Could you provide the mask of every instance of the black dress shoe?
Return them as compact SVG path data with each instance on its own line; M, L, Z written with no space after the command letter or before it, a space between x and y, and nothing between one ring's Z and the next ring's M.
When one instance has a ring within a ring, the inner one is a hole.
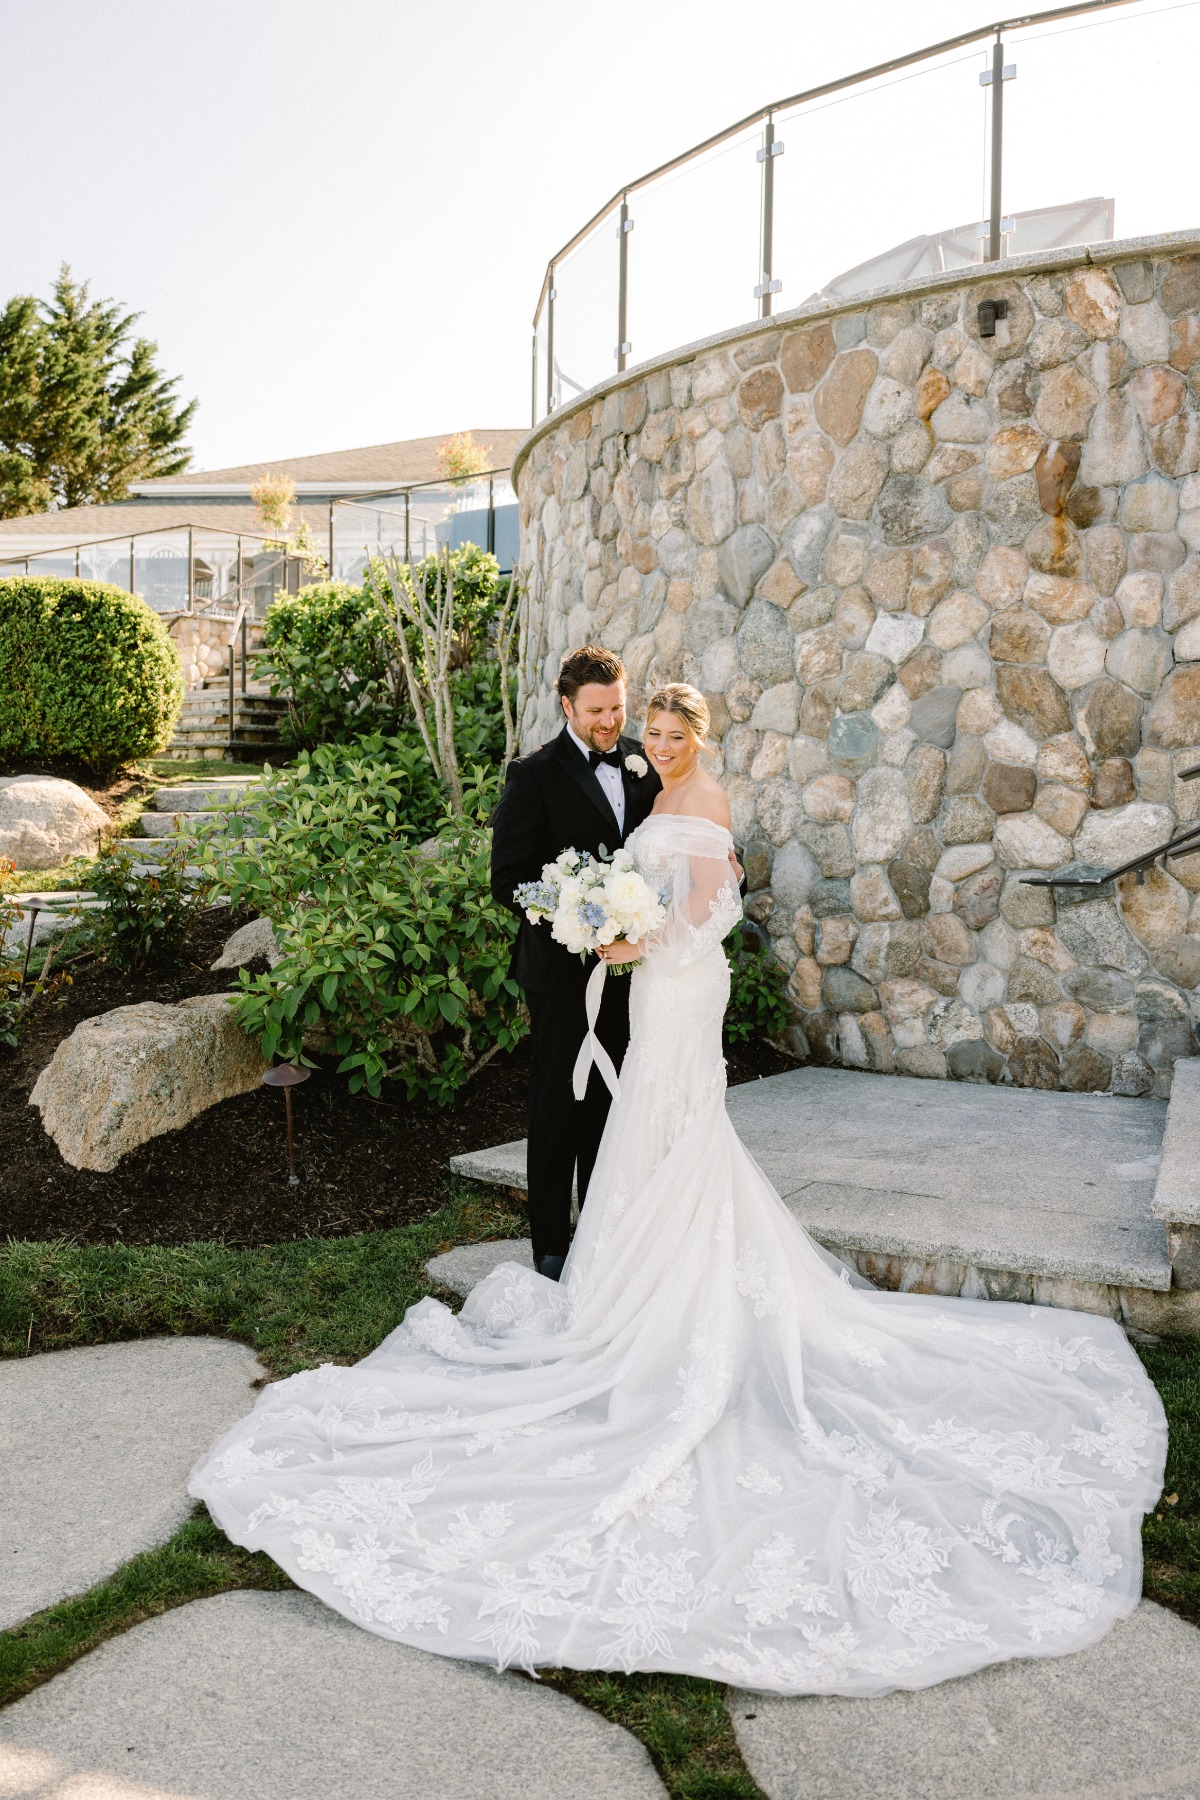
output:
M565 1256L551 1255L544 1255L536 1260L536 1272L550 1280L559 1281L566 1260Z

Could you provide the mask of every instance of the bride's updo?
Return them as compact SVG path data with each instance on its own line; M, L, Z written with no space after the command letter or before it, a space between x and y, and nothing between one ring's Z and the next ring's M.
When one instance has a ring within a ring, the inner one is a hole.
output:
M666 712L678 717L698 744L703 744L710 728L710 711L703 694L689 684L676 682L664 685L653 692L648 701L646 715L648 725L659 712Z

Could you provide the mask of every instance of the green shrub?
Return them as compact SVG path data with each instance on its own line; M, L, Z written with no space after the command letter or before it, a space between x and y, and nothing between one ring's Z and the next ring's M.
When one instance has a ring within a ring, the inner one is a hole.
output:
M738 929L724 940L731 976L731 994L724 1024L725 1037L732 1042L744 1042L752 1038L778 1037L789 1024L790 1018L784 992L787 976L782 966L752 931Z
M132 972L171 960L178 953L205 903L204 889L187 873L190 845L183 839L170 845L161 864L138 873L131 848L119 842L102 850L89 877L90 886L105 906L89 914L88 939L113 967Z
M276 600L267 612L260 672L270 678L273 693L286 696L290 708L282 732L287 743L307 747L381 733L387 736L403 730L411 712L391 623L367 584L355 587L343 582L322 582ZM450 553L449 564L454 583L459 642L457 676L486 667L491 626L508 590L494 556L469 543ZM438 571L435 557L415 565L415 579L433 582ZM388 580L385 565L372 563L372 580ZM474 687L464 679L464 704L473 704ZM504 745L501 719L500 754Z
M308 746L381 730L395 730L403 708L397 681L399 669L390 656L388 624L376 603L363 589L339 581L306 586L295 595L276 598L266 614L261 670L270 675L273 693L286 695L290 708L280 731L286 742Z
M35 761L52 766L78 767L104 776L135 757L153 753L167 743L183 699L183 682L178 654L161 619L140 598L114 586L79 580L20 577L0 580L0 762Z
M265 771L263 791L246 821L256 840L251 852L239 853L214 836L204 851L205 873L237 903L272 919L283 958L272 971L252 977L243 971L236 1010L243 1029L260 1040L265 1056L305 1061L305 1044L335 1052L352 1088L378 1096L387 1080L444 1105L493 1055L516 1044L526 1030L516 985L507 975L516 920L492 901L489 890L489 836L479 824L494 794L494 782L477 769L467 820L443 821L436 843L421 847L429 770L422 750L374 739L352 746L322 746L283 772Z

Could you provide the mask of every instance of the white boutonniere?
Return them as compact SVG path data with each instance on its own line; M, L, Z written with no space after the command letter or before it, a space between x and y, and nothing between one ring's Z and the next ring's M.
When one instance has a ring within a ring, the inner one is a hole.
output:
M645 759L637 754L631 754L624 759L624 765L631 775L637 778L644 777L648 771L648 765Z

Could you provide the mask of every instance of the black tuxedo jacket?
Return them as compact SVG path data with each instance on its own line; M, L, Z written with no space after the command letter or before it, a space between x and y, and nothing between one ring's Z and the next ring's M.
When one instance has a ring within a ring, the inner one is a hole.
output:
M544 865L569 848L599 855L602 846L610 855L649 813L662 784L652 769L636 777L621 763L626 807L622 833L600 783L565 727L558 736L540 749L509 764L504 790L493 818L491 892L497 902L517 914L522 922L509 971L528 993L585 985L592 964L553 940L548 921L533 927L513 900L514 889L521 883L539 879ZM624 737L619 740L620 756L644 755L636 740Z

